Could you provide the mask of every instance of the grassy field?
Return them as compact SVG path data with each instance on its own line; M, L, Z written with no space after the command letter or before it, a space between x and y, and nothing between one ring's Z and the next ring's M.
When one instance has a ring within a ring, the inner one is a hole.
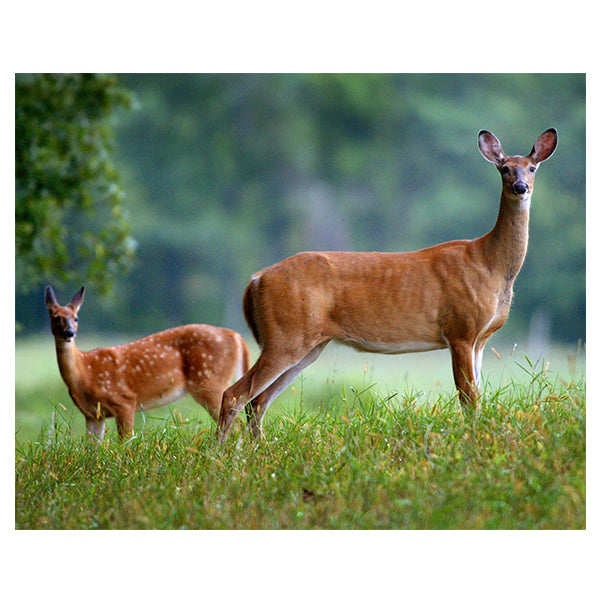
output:
M16 529L585 529L586 525L586 415L585 362L582 352L557 350L552 358L536 360L497 351L486 354L484 368L488 374L481 411L472 419L464 419L452 392L448 355L439 352L388 359L333 349L318 369L313 365L271 409L265 420L265 439L255 443L241 427L221 447L215 443L214 426L191 400L138 417L135 437L123 445L117 441L113 423L104 444L95 448L83 437L83 417L73 408L58 374L51 344L46 341L17 347L15 523ZM36 359L35 371L27 365Z
M309 410L325 409L350 393L350 389L362 390L368 387L371 392L384 397L414 397L421 403L443 400L454 394L449 352L445 350L396 356L359 353L339 345L330 345L316 362L303 371L299 378L274 402L266 417L267 421L281 410L292 410L296 407ZM28 441L38 441L42 429L48 429L54 421L66 426L73 437L85 434L84 419L72 402L58 372L53 340L49 335L21 341L16 345L15 362L15 430L17 446ZM582 348L551 347L544 355L519 348L495 348L489 343L483 359L483 387L492 390L502 389L513 382L527 383L531 372L546 370L549 376L559 377L564 382L585 380L585 353ZM212 420L188 397L174 405L186 417L209 425ZM136 430L147 427L154 427L163 420L169 418L171 411L169 407L136 416ZM117 338L99 339L83 337L79 345L83 350L127 341ZM114 421L108 421L108 430L112 433L115 429ZM253 347L253 357L258 354Z

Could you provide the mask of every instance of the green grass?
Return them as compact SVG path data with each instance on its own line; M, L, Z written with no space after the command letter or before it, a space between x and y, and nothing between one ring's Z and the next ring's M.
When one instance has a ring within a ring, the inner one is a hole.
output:
M585 379L581 376L567 378L551 373L543 362L524 361L517 366L521 379L487 385L482 409L472 419L464 418L452 393L428 392L425 404L420 391L384 392L365 370L357 386L329 379L312 390L308 384L311 374L297 381L290 395L293 401L276 403L265 419L265 439L255 444L245 430L236 431L221 447L215 442L214 425L199 416L199 409L177 404L154 418L149 413L131 441L120 445L112 428L107 440L97 448L75 430L68 408L56 403L37 438L21 441L17 434L15 523L17 529L533 529L585 529L586 523L585 497L586 433Z
M336 410L339 400L349 393L349 388L362 389L369 387L371 392L383 397L415 397L421 402L434 402L454 394L449 352L447 350L394 356L360 353L338 345L330 345L316 362L303 371L299 378L280 396L269 410L267 419L272 418L280 411L291 410L293 406L310 411ZM73 437L85 434L84 418L73 404L59 375L52 336L48 331L47 335L17 341L15 357L15 424L17 445L38 440L41 429L49 428L53 420L67 427ZM546 369L566 382L585 378L585 352L580 348L552 347L542 357L529 359L526 350L509 348L495 351L492 344L488 344L483 361L484 388L491 390L500 389L515 382L524 383L530 378L529 371L542 371ZM136 415L135 429L150 428L170 417L170 407ZM208 426L211 422L206 413L188 396L175 405L186 418L197 419ZM78 343L85 350L98 346L119 343L127 340L112 337L99 339L85 337ZM108 430L114 432L114 420L108 420Z

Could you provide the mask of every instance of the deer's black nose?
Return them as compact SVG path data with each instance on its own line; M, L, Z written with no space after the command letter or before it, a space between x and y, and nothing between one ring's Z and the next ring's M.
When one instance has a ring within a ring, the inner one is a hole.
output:
M69 340L74 337L75 337L75 330L71 328L66 328L63 333L63 336L65 340Z
M529 189L527 184L523 181L518 181L513 184L513 192L517 194L525 194Z

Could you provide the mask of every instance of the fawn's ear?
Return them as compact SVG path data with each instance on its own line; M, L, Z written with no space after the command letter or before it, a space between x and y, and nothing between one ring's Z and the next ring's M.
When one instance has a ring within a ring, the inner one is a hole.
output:
M59 305L58 304L53 288L49 285L47 285L45 289L45 301L46 305L49 309L57 305Z
M478 135L478 146L481 153L486 160L498 166L502 164L506 157L502 149L500 141L491 133L485 130L481 130Z
M531 151L530 156L533 162L537 164L549 158L554 152L557 146L558 140L557 130L554 128L549 128L538 137Z
M75 311L76 312L78 311L80 307L83 302L84 292L85 289L83 285L80 290L75 294L71 300L70 305Z

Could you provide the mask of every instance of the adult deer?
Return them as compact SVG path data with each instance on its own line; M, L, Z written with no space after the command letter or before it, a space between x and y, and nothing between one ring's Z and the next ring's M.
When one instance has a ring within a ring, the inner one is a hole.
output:
M101 442L104 435L106 418L115 417L121 440L133 434L134 412L173 403L187 392L217 420L223 391L234 380L239 378L250 366L249 351L242 337L234 331L202 324L187 325L163 331L123 345L95 349L87 352L78 350L75 341L78 324L78 313L83 301L84 286L77 292L67 306L59 305L52 287L46 286L45 299L49 312L52 331L55 341L59 370L73 401L85 417L88 434Z
M243 302L245 317L262 351L254 366L223 394L217 435L224 440L236 414L250 401L252 409L250 424L254 436L260 435L263 416L271 402L304 368L315 360L330 341L335 340L363 351L393 354L450 348L454 379L463 407L476 408L483 349L488 338L505 323L508 315L514 282L526 256L530 200L537 166L553 154L558 142L556 129L552 128L539 135L529 156L506 156L498 139L486 130L478 134L479 149L485 159L496 166L502 176L502 190L498 217L494 228L484 236L473 240L452 241L414 252L396 253L310 252L300 253L255 274L246 289Z

